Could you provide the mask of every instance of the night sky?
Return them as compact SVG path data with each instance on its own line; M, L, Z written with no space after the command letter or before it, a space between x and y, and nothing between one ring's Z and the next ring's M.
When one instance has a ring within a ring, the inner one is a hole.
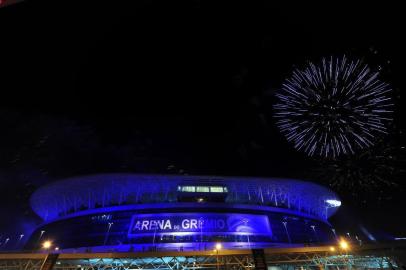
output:
M404 32L405 18L400 5L375 5L371 3L356 5L299 4L291 2L280 6L271 1L234 1L212 4L194 0L180 2L168 1L74 1L28 0L0 9L0 162L1 204L0 235L14 235L36 221L28 206L28 199L32 191L49 181L75 175L108 172L122 172L215 175L235 175L291 177L316 181L328 186L328 177L319 177L324 161L296 151L278 131L273 116L274 93L296 65L325 56L347 56L362 59L370 65L382 67L382 79L393 85L396 107L395 120L390 134L382 140L399 148L406 143L404 136L405 88L404 74L405 50ZM394 175L397 186L379 188L371 191L363 187L352 190L347 187L337 190L343 199L343 207L332 221L341 231L357 231L361 225L382 235L406 236L400 213L405 205L403 175L404 162L398 161Z

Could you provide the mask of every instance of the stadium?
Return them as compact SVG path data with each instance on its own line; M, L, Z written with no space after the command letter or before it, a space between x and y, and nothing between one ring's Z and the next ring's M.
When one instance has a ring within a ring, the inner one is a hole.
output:
M163 175L109 174L100 174L66 179L51 183L39 189L32 195L30 203L34 212L42 218L43 222L31 235L25 246L27 250L41 249L43 241L48 240L61 251L113 251L117 252L140 251L180 251L211 250L220 242L225 249L248 249L278 247L308 246L332 243L336 240L335 232L327 219L337 211L341 203L337 195L327 188L313 183L291 179L242 177L187 176Z

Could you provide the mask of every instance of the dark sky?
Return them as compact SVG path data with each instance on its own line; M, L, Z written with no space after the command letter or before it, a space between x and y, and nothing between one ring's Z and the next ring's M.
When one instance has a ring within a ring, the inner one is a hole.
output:
M27 197L35 187L53 179L77 174L113 171L231 175L281 176L311 179L313 170L320 162L295 151L277 130L272 117L273 94L294 66L323 56L344 55L361 58L372 65L380 65L383 69L383 78L395 87L397 112L394 119L398 131L404 128L404 79L405 42L403 38L405 20L400 6L366 3L359 5L298 4L291 2L280 5L272 1L233 1L214 5L196 0L179 2L169 1L72 1L30 0L0 9L0 78L2 135L1 140L2 182L8 195L3 198L3 212L26 212ZM344 208L334 220L338 226L365 224L393 235L405 234L398 213L406 202L398 195L379 204L369 194L370 202L359 207L356 197L343 190ZM404 190L397 188L386 191L386 197Z

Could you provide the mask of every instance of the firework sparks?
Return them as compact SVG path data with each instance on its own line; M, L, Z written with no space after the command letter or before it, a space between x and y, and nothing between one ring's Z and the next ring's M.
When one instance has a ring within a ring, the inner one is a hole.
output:
M350 62L346 57L338 58L332 58L323 60L318 65L310 63L303 69L294 70L292 76L285 81L282 87L276 94L278 101L274 106L278 126L289 142L293 142L295 148L304 152L311 156L316 155L328 157L336 157L342 154L352 154L358 149L362 149L372 146L379 135L387 133L387 126L392 120L392 112L393 102L390 96L392 89L388 84L378 79L379 71L373 71L359 60Z
M324 160L313 173L312 177L329 184L334 190L357 197L361 201L367 201L372 200L379 201L394 196L399 193L403 194L404 190L404 185L403 180L405 175L406 153L406 148L399 145L399 139L393 139L388 141L381 140L372 147L360 152L355 155L346 156L333 160Z

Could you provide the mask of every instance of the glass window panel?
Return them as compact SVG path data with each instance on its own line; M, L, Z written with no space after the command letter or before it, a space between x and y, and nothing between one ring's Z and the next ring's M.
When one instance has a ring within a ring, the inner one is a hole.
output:
M196 192L210 192L210 190L208 186L196 186Z
M223 192L223 187L219 186L214 186L210 187L210 192Z
M182 192L195 192L195 186L183 186L182 188Z

